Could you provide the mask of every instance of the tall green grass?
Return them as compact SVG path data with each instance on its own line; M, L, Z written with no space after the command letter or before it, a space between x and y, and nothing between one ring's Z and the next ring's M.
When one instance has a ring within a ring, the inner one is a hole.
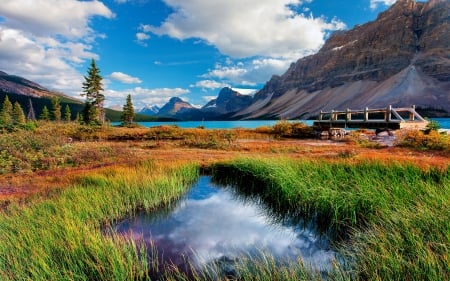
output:
M132 167L124 168L116 167L78 177L75 184L46 199L36 199L24 206L12 204L0 214L0 280L126 280L145 279L148 274L148 261L144 248L139 248L130 241L102 234L102 229L127 214L131 214L139 208L150 210L162 204L167 204L184 192L189 183L197 178L198 172L196 165L186 165L181 167L163 168L152 162L145 162Z
M293 214L298 214L316 222L322 230L331 229L341 245L342 252L352 269L343 275L357 280L450 280L450 262L449 258L450 246L450 166L444 171L433 169L425 171L411 165L393 164L389 165L372 162L354 164L345 162L333 163L279 159L240 159L240 160L217 164L213 168L213 176L218 180L237 184L241 190L258 194L274 208Z

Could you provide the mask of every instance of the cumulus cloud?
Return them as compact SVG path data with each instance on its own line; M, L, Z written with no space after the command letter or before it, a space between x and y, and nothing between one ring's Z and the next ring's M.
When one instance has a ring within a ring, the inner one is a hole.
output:
M99 16L111 19L115 15L102 3L98 1L52 0L37 0L33 1L21 0L2 0L0 7L0 14L3 20L0 24L0 63L2 70L12 74L20 75L37 82L51 89L76 96L80 93L83 76L76 70L76 66L91 58L98 59L98 55L91 51L95 39L105 35L95 33L90 26L89 20L94 16Z
M89 19L93 16L102 16L111 19L114 15L102 2L96 1L57 0L36 0L32 1L22 0L2 0L2 5L0 5L0 14L6 19L5 24L11 28L21 30L40 37L59 35L69 38L79 38L89 35L93 32L89 26Z
M159 26L141 25L143 32L149 32L159 35L167 35L181 40L189 38L199 38L216 47L224 54L236 58L258 56L299 58L316 50L322 45L327 34L331 31L345 28L345 24L335 19L328 21L322 17L317 17L296 13L292 7L297 7L303 3L298 0L249 0L245 1L237 0L221 0L213 1L191 0L165 0L163 1L175 11Z
M229 85L229 84L224 83L213 80L203 80L196 82L196 84L195 85L191 85L191 87L197 87L205 89L217 89L230 86Z
M138 84L142 82L139 78L130 76L130 75L120 72L114 72L109 75L109 77L112 79L123 83L130 84Z
M135 87L135 88L118 91L117 90L107 89L105 92L106 101L105 105L108 107L113 107L119 105L124 105L127 95L131 95L133 103L136 108L142 108L149 105L155 105L162 106L168 102L171 97L179 97L190 93L190 91L186 89L180 88L164 88L150 89L139 87ZM185 96L183 100L188 100Z
M371 0L370 3L370 8L372 9L376 9L380 4L383 5L389 6L395 3L398 0Z
M259 58L233 61L227 57L226 63L217 63L214 68L202 76L203 78L210 79L216 79L222 81L217 83L229 84L233 85L254 86L264 83L274 74L280 75L280 74L284 73L292 62L290 59L284 59L266 58L263 57Z

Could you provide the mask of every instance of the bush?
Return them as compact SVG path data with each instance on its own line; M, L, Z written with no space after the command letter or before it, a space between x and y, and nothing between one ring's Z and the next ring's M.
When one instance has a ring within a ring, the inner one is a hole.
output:
M417 130L405 130L398 133L398 138L397 145L403 147L408 147L420 150L432 150L445 151L450 152L450 137L446 134L441 134L433 129L427 133Z

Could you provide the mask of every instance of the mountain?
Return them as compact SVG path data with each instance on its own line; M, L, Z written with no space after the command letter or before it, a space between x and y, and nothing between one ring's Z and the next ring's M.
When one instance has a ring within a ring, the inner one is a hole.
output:
M52 98L57 97L60 99L61 108L64 111L67 104L69 106L71 113L71 119L75 119L76 115L84 109L84 102L60 93L54 92L34 82L19 76L14 75L10 75L4 72L0 71L0 104L2 104L6 95L12 103L18 102L21 106L26 114L30 111L30 101L31 101L36 118L41 114L44 106L51 110L52 106ZM121 107L116 110L106 108L105 110L107 119L114 121L121 121ZM135 119L137 121L153 121L155 118L138 114L136 114Z
M252 97L247 95L243 95L236 91L235 91L228 87L224 87L219 93L218 97L212 100L202 107L202 112L210 112L214 113L219 116L220 115L225 115L236 112L250 105L252 101Z
M375 21L356 26L352 30L335 32L326 42L317 54L305 57L292 64L282 76L273 76L255 96L251 105L237 113L235 117L251 119L256 118L306 118L314 116L321 110L327 111L334 110L373 108L383 108L389 105L400 107L415 105L420 108L450 116L450 0L433 0L426 2L417 2L413 0L398 0L391 8L380 14Z
M44 97L51 98L55 96L76 102L77 100L60 93L53 92L42 86L34 82L18 76L8 74L4 72L0 71L0 92L5 93L17 94L30 97L40 98Z
M187 102L184 101L180 98L176 97L172 97L163 107L161 107L158 113L158 116L165 117L174 117L178 114L184 110L189 109L196 109L192 105Z
M221 89L217 98L212 100L201 108L197 108L177 97L171 98L168 103L161 108L157 114L160 117L171 117L183 120L222 120L229 119L229 117L240 110L245 108L250 105L252 101L252 97L247 95L243 95L237 92L228 87L225 88Z
M157 115L160 109L158 106L154 105L152 106L146 106L137 112L144 115L153 116Z

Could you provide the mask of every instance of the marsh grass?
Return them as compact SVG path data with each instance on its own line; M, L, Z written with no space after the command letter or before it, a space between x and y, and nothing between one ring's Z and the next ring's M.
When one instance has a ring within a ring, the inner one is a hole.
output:
M103 235L101 230L126 214L132 214L139 208L150 210L162 204L167 204L184 192L186 188L198 175L198 168L194 165L175 166L169 167L150 162L146 162L130 167L110 167L99 172L78 176L73 186L61 190L49 198L36 199L24 205L11 204L0 215L0 280L126 280L145 279L148 274L148 257L131 241Z
M448 280L450 276L449 259L448 255L450 242L449 232L450 226L450 176L449 167L445 170L431 169L423 170L411 165L403 164L381 164L377 162L354 163L343 161L332 163L316 161L296 161L284 159L240 159L240 160L217 164L212 168L214 179L224 182L234 183L242 190L260 195L262 199L275 209L314 220L322 231L332 230L332 234L341 246L343 256L356 272L348 275L357 280Z

